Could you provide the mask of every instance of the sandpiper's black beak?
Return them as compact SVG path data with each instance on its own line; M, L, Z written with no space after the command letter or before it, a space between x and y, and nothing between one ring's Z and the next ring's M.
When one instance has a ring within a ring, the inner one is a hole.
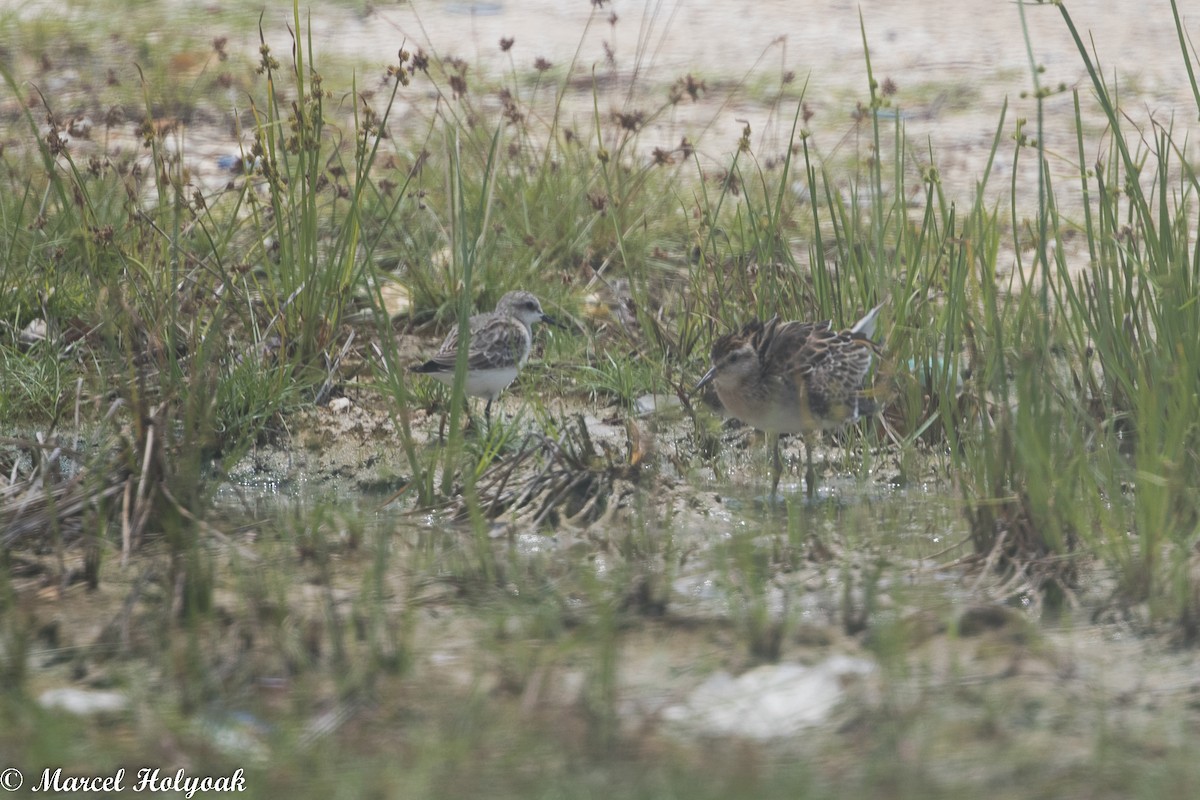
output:
M565 323L560 321L543 312L540 321L551 326L562 329L567 329L570 327Z
M707 371L697 383L693 390L693 392L700 390L710 383L715 378L716 372L716 367L714 366Z

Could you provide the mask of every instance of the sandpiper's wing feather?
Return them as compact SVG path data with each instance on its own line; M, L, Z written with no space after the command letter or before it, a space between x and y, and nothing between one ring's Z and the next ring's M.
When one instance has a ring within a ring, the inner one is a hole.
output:
M509 365L518 363L525 335L524 327L519 321L508 317L498 317L493 314L478 314L472 316L468 323L470 339L468 361L468 369L475 370L498 366L496 361L503 360ZM456 364L458 344L458 327L449 332L437 353L426 362L424 371L452 371Z
M815 322L781 321L777 315L766 321L750 320L739 331L721 336L713 346L711 357L715 365L732 352L749 343L757 357L759 378L764 385L796 384L805 386L807 394L817 393L822 401L843 402L860 391L874 355L880 354L880 346L871 339L881 305L877 306L848 330L835 331L830 320Z
M860 386L870 366L872 357L879 352L879 346L867 337L849 331L836 332L825 330L811 337L804 348L795 354L793 361L794 371L810 376L811 381L836 382L844 386Z
M477 328L473 329L469 365L471 369L491 369L516 366L520 366L527 354L531 336L529 329L520 321L512 317L497 317L493 316Z
M801 402L819 418L826 418L830 422L856 417L871 410L871 406L861 391L873 357L880 352L879 346L868 337L875 324L876 308L849 330L834 331L830 321L815 323L792 322L781 325L774 331L773 341L764 346L763 381L789 383L794 385Z
M824 347L821 342L823 336L828 335L831 324L829 320L820 322L788 322L776 325L769 340L759 345L760 360L765 378L786 376L794 373L799 369L823 357Z
M749 341L757 355L764 379L794 375L831 373L845 376L849 382L860 383L869 368L871 358L880 352L879 345L870 339L881 306L877 306L847 331L834 331L830 320L815 322L780 322L778 315L765 322L754 320L747 322L740 331L722 336L714 343L711 355L714 364L732 351Z

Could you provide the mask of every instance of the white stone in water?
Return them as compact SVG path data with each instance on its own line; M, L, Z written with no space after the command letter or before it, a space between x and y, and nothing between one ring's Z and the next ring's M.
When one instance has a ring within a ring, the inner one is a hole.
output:
M678 408L682 403L676 395L662 394L646 394L637 398L634 403L634 409L636 414L643 416L671 408Z
M87 690L65 687L46 690L39 696L38 701L41 706L48 709L61 710L79 716L89 716L95 714L122 712L128 707L129 701L126 695L120 692Z
M757 667L737 677L724 672L716 674L694 689L684 703L667 708L663 714L667 720L695 733L765 740L793 735L804 729L824 722L844 694L843 679L849 676L866 674L874 670L873 663L864 659L838 655L810 667L797 664L776 664Z

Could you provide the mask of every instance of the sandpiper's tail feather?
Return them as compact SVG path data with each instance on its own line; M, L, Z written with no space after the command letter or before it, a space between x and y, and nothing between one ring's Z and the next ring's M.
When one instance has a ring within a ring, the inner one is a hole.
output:
M423 363L408 367L410 372L427 374L445 372L446 371L446 365L434 359L430 359ZM449 370L453 371L453 365L451 365Z
M852 399L852 420L856 420L860 418L872 416L879 411L879 406L872 393L868 391L856 393Z
M859 335L869 339L874 336L879 311L883 306L883 302L873 308L849 330L852 335Z

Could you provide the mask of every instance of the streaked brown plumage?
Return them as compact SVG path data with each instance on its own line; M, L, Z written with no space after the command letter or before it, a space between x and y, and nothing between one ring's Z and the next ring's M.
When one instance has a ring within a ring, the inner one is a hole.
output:
M816 431L834 429L875 412L877 404L862 386L874 356L880 353L879 345L871 339L881 306L876 306L849 330L834 331L830 322L781 322L776 316L765 323L755 320L717 340L711 351L712 367L698 383L697 389L712 381L723 405L732 416L767 433L772 448L774 472L771 495L777 491L782 466L777 445L780 433L809 434ZM815 491L815 478L809 445L806 438L806 491L811 496Z

